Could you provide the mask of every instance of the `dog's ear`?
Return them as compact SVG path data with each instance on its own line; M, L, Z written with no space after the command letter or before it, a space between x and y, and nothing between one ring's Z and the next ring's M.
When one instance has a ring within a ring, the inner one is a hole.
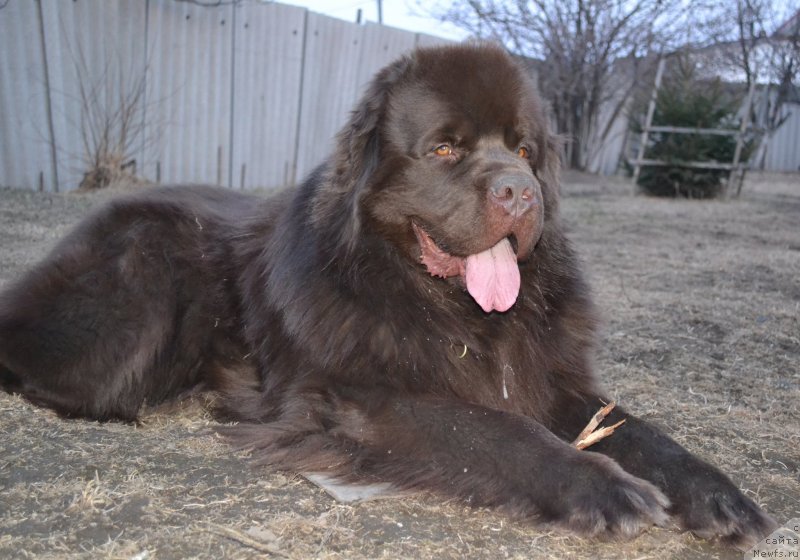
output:
M404 57L379 71L371 81L353 110L348 121L338 134L334 165L338 184L347 190L359 190L377 166L379 157L380 135L379 128L384 119L390 94L402 76L406 73L411 62L411 57Z
M360 200L379 164L381 145L380 128L386 114L391 92L413 63L415 56L409 55L398 60L381 70L372 80L344 126L337 135L335 151L329 163L331 169L325 180L326 188L318 192L314 202L314 221L327 227L328 231L337 235L338 239L329 240L349 252L357 240L360 227Z

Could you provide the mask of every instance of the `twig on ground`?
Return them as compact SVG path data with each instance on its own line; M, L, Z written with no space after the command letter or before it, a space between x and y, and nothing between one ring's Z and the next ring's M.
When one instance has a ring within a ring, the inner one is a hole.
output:
M279 549L276 545L257 540L237 530L217 524L209 523L209 531L215 534L231 539L243 545L261 552L288 559L288 555Z
M598 427L617 405L614 401L599 410L592 418L587 425L573 442L572 445L581 450L585 449L605 438L613 434L618 427L625 423L624 419L610 426L598 429Z

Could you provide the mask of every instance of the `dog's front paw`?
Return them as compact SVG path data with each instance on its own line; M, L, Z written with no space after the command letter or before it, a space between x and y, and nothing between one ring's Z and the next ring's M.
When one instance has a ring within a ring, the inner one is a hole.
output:
M690 531L700 537L708 539L717 538L742 550L746 550L778 527L776 521L751 500L742 494L727 477L711 466L698 460L690 465L679 466L681 476L675 478L677 487L670 493L672 503L670 514L674 515L682 528Z
M653 525L664 526L669 518L667 511L670 502L665 495L653 485L626 472L614 461L605 456L583 451L579 466L569 472L569 477L560 493L560 504L562 508L555 522L581 534L614 538L631 538Z

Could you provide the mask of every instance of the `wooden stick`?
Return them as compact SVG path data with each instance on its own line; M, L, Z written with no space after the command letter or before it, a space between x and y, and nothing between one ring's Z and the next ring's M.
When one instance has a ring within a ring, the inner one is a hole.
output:
M257 540L237 530L217 524L209 523L209 531L220 536L233 540L245 546L261 552L284 558L288 557L286 554L273 544Z
M600 409L592 418L587 425L573 442L572 445L579 449L584 449L613 434L616 428L625 423L624 419L611 426L602 428L598 430L598 427L613 410L617 404L613 401Z
M665 65L665 58L659 56L659 60L656 73L654 86L650 98L645 123L640 136L640 142L633 174L633 185L636 187L642 166L640 162L644 159L645 152L647 147L648 137L652 123L656 107L659 88L660 88Z
M601 440L613 434L616 428L625 423L625 419L624 419L611 426L602 428L593 432L585 438L572 443L577 449L582 450L587 448Z
M616 403L612 401L597 412L592 418L584 429L580 433L573 443L574 446L579 441L584 439L597 429L600 424L616 406Z

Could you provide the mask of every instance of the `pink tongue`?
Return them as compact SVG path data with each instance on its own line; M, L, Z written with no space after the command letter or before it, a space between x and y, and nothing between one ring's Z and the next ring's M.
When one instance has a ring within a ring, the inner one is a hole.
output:
M465 275L467 290L482 308L487 313L495 310L503 312L509 309L516 301L520 287L520 275L516 257L509 241L506 237L493 247L480 253L467 257Z

